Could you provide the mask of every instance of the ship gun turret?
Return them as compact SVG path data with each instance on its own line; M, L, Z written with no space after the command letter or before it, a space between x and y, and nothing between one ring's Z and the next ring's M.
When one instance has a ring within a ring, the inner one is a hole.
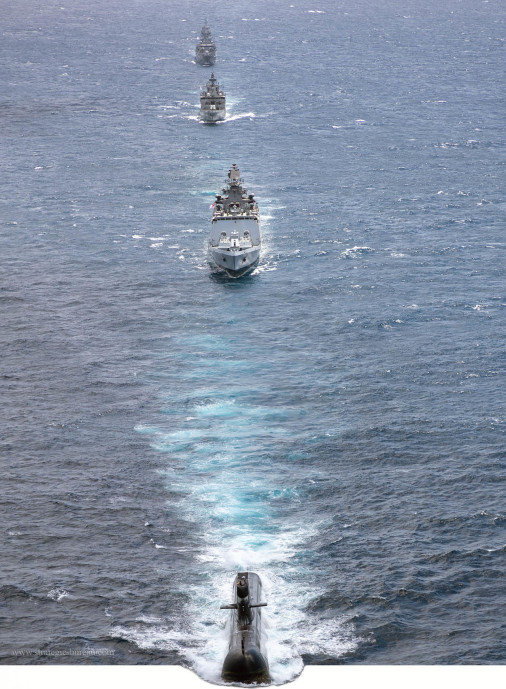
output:
M257 574L249 572L239 572L234 583L234 603L220 606L221 609L231 610L231 628L229 650L224 662L222 672L222 677L225 681L248 683L262 683L270 681L268 666L265 653L262 652L262 621L260 608L265 607L268 603L260 601L262 588L260 579Z
M222 188L223 195L218 193L216 196L214 213L221 215L229 213L235 214L239 213L254 217L258 217L259 210L253 194L249 193L247 189L243 186L243 181L240 176L240 172L235 162L229 171L227 180L228 186Z

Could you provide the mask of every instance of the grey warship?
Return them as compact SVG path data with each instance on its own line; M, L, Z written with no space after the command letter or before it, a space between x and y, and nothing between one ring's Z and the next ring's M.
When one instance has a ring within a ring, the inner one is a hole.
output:
M234 602L230 605L221 606L221 609L231 609L231 628L228 653L224 661L222 672L222 679L228 682L251 683L265 683L270 682L270 677L266 655L262 647L262 618L260 608L267 604L261 601L262 593L261 580L257 574L252 572L239 572L234 582Z
M214 65L216 58L216 46L212 39L210 28L208 27L206 22L201 30L200 36L195 49L195 59L198 64L205 66L209 66Z
M225 94L220 88L212 72L210 79L206 85L205 90L202 91L200 98L200 112L202 121L206 123L213 123L224 120L226 115L226 105Z
M230 277L237 278L252 270L257 264L259 260L261 245L261 238L259 210L253 194L248 194L247 189L243 188L239 169L234 162L228 174L228 186L222 189L223 195L217 193L211 223L211 232L209 242L209 255L216 266L225 271Z

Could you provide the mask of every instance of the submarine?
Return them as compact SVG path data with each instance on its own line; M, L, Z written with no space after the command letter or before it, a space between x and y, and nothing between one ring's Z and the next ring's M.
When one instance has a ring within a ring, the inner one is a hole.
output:
M224 681L251 684L269 683L271 680L266 655L262 647L262 625L261 608L268 604L261 601L262 593L262 586L260 578L255 572L239 572L234 582L234 600L232 604L219 606L223 609L231 610L231 627L228 653L224 661L221 676Z

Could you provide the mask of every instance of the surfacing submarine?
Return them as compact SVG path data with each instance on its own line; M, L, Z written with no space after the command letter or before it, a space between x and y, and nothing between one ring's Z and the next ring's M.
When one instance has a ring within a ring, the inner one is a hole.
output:
M231 609L231 628L229 646L229 650L224 662L222 672L222 679L228 682L253 683L270 683L270 676L266 656L262 651L262 621L260 608L266 606L266 602L261 602L262 587L260 578L256 573L248 572L239 572L234 582L234 602L229 605L222 605L220 609Z

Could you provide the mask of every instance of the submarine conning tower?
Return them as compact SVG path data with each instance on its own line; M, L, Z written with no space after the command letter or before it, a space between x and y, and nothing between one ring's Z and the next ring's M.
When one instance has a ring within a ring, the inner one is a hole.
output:
M262 602L262 587L260 578L256 573L248 572L239 572L234 581L234 602L229 605L224 605L220 608L231 610L231 627L228 653L223 664L222 679L228 682L236 682L254 684L267 683L271 681L266 656L262 651L262 623L261 608L268 604Z

